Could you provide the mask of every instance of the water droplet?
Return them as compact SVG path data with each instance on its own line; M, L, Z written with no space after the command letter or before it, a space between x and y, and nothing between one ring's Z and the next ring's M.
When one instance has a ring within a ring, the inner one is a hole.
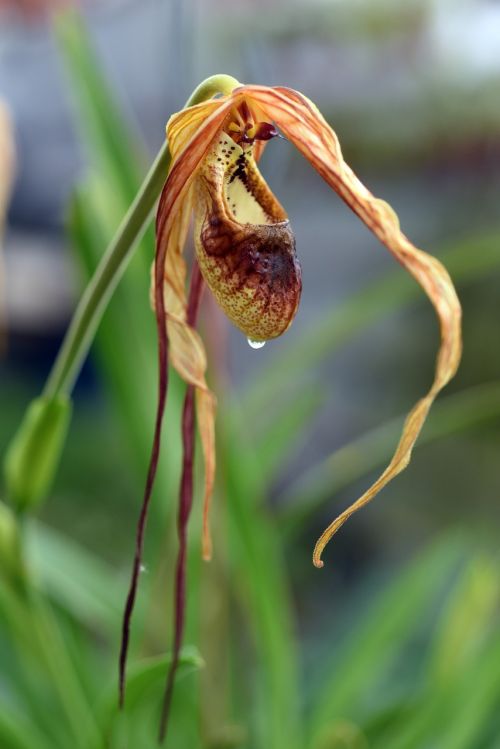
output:
M265 344L267 342L263 341L256 341L252 340L249 338L247 338L247 341L250 347L254 349L258 349L262 348Z
M147 567L143 564L141 564L139 569L140 573L146 573L147 571Z

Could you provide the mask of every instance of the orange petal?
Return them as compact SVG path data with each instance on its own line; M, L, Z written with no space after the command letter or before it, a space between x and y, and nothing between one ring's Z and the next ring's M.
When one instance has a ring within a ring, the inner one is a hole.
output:
M172 226L173 219L186 192L194 179L198 168L213 140L219 131L223 121L232 105L230 100L212 100L174 114L167 126L167 131L172 158L172 164L160 198L156 221L157 239L157 259L164 260L165 249ZM164 267L160 261L159 266Z
M198 388L207 389L204 374L206 367L206 359L204 347L199 334L182 319L167 313L167 325L169 338L171 363L185 382Z
M186 308L187 304L185 284L186 271L183 253L192 206L192 184L197 171L213 140L217 135L232 104L227 98L207 102L185 110L173 116L168 123L167 130L172 158L172 165L160 199L156 223L157 241L153 285L153 300L159 324L167 324L169 343L169 359L184 381L197 387L197 417L205 463L205 485L204 516L207 514L214 482L215 462L215 398L208 388L205 379L206 357L203 345L197 333L186 321ZM204 531L203 554L208 557L210 541L208 527L208 518L204 517Z
M248 86L241 89L248 97L257 102L327 182L420 284L432 302L440 322L441 343L437 359L434 381L427 395L416 404L405 421L401 438L391 462L382 474L362 496L330 524L319 539L314 550L313 561L317 567L323 566L321 555L328 541L351 515L366 504L393 478L407 466L413 446L424 423L434 398L455 374L461 357L461 307L451 280L446 270L438 260L416 248L400 230L398 218L388 204L372 195L344 161L337 137L313 103L296 91L280 87L272 89L258 86Z
M183 254L192 212L192 190L189 190L173 220L166 255L164 269L164 300L165 308L170 313L180 317L185 317L187 301L186 294L186 265ZM152 307L155 308L155 278L154 274L155 266L153 262L150 294Z
M178 155L186 146L190 146L190 141L202 124L221 109L221 106L227 103L229 98L228 96L217 99L212 99L191 107L184 109L170 117L166 129L170 153L174 160Z

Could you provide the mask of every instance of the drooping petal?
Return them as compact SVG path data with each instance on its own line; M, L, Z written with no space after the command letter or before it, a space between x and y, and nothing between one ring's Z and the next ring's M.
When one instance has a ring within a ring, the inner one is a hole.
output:
M186 313L186 284L187 270L183 252L190 224L192 209L192 187L187 192L172 223L164 266L164 293L165 307L172 316L185 317ZM153 308L155 304L154 264L153 263L150 295Z
M242 89L251 100L257 102L269 119L273 120L326 181L421 285L433 304L440 322L441 342L437 360L434 381L427 395L416 404L406 419L399 444L391 461L383 473L361 497L331 523L318 540L313 555L313 562L318 567L324 566L320 556L328 541L351 515L366 504L393 478L406 467L410 459L413 446L421 430L433 401L438 393L456 373L461 354L461 307L451 280L446 270L438 260L416 248L400 230L398 218L388 204L377 198L363 185L343 159L337 136L312 102L298 92L280 87L272 89L259 86L247 86Z
M192 184L198 169L213 139L218 134L232 102L227 99L210 101L187 109L172 117L166 127L172 156L172 166L161 196L157 217L157 248L153 277L153 303L156 310L159 341L159 359L160 375L167 367L165 342L167 331L169 342L169 357L176 370L187 383L196 387L197 418L204 456L205 468L205 482L204 517L208 514L211 493L213 489L215 468L215 441L214 436L215 398L209 389L205 380L206 356L200 336L186 321L187 300L185 284L186 270L183 253L192 207ZM204 519L203 553L206 558L210 546L208 519Z
M123 705L125 693L125 675L129 644L130 624L135 604L147 517L159 458L162 424L166 401L168 374L169 334L172 335L173 343L171 355L178 368L189 375L188 380L197 379L200 386L204 384L205 355L202 345L186 322L185 269L182 252L187 230L191 205L190 189L200 163L227 114L232 103L226 100L206 103L184 111L170 120L172 165L159 202L156 224L157 244L153 275L153 302L156 313L158 336L158 402L152 451L136 536L136 546L132 574L122 624L122 639L119 661L119 686L120 704ZM209 445L214 424L206 423L206 408L199 419L200 429L209 435L202 438L204 445ZM207 455L206 486L212 488L215 456ZM166 309L172 309L172 322L167 322Z

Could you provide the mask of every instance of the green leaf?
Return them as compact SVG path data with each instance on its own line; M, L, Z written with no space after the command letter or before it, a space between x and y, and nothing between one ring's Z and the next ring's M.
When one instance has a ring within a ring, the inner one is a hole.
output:
M85 625L99 630L114 633L122 611L123 603L117 583L116 576L106 564L91 554L75 542L43 524L38 523L28 528L26 539L26 552L28 564L36 571L42 587L58 605L65 609L78 621Z
M130 712L140 706L142 700L147 699L148 692L155 691L161 694L166 680L166 675L171 662L171 653L140 660L132 664L128 671L127 680L125 711ZM180 679L195 670L203 668L205 664L197 650L191 646L184 646L181 651L176 679ZM117 698L117 689L115 684L109 699L113 704L111 712L118 713Z
M54 749L41 734L23 717L10 711L8 713L3 707L0 711L0 746L4 749Z
M457 682L451 682L443 696L447 704L448 720L443 724L442 717L445 705L441 705L443 709L439 712L439 703L436 712L435 721L427 735L432 736L439 736L439 749L468 749L479 744L480 739L488 732L488 725L492 723L498 733L499 728L498 713L498 697L500 693L500 639L497 635L483 650L482 654L471 662L471 667L464 670Z
M444 584L461 556L462 544L457 536L438 541L397 577L392 584L364 614L360 623L348 637L346 642L340 644L329 669L329 676L319 690L318 697L312 720L312 734L317 737L334 719L353 717L362 698L368 689L373 689L378 677L395 658L399 651L418 628L424 614L433 605Z
M414 710L409 713L398 729L392 731L383 744L384 749L417 749L432 742L441 749L468 749L473 746L485 746L483 738L498 729L498 695L500 691L500 640L496 624L500 595L497 578L497 560L481 555L471 560L459 577L447 599L432 649L427 676Z
M107 745L120 749L125 745L146 747L155 746L158 727L159 708L165 686L167 672L171 662L171 654L167 654L132 663L128 670L124 710L118 708L118 689L116 680L107 688L97 706L96 712L102 735L108 737ZM195 648L187 646L182 649L176 679L176 694L179 693L179 681L194 671L203 667L204 663ZM193 712L188 706L187 719L192 718Z
M320 388L311 389L307 388L300 389L294 394L288 393L285 401L276 405L268 414L265 424L251 424L252 436L252 442L255 446L256 457L264 484L268 484L293 450L304 438L304 430L316 413L324 398Z
M57 698L61 719L66 720L67 726L72 733L74 746L83 748L88 737L95 737L96 728L92 708L83 690L79 675L69 654L58 621L49 605L34 588L17 594L0 583L0 611L4 616L9 626L12 642L16 648L18 658L26 673L32 676L36 666L44 676L47 695ZM24 695L26 702L30 695Z
M231 577L235 582L235 593L238 597L254 641L257 665L254 693L256 700L255 713L245 715L249 723L253 716L257 744L273 749L301 747L302 728L298 705L298 671L290 591L285 569L284 554L278 528L274 526L263 504L264 490L258 459L246 434L245 421L241 419L236 406L226 403L226 409L222 410L218 418L221 472L227 498L232 543L231 552Z
M332 722L317 739L312 749L369 749L369 744L362 730L354 723L342 720Z
M500 607L500 591L498 583L498 561L484 554L471 560L447 599L434 642L431 656L430 677L433 683L450 683L479 655L495 628L496 614Z
M115 92L106 80L82 17L75 9L66 9L55 16L55 32L64 61L64 67L71 77L72 83L69 88L77 106L78 115L75 120L84 141L88 143L88 152L95 166L103 176L110 190L126 197L126 209L132 201L137 191L139 174L138 164L146 162L144 148L139 143L138 133L132 133L129 125L116 99Z

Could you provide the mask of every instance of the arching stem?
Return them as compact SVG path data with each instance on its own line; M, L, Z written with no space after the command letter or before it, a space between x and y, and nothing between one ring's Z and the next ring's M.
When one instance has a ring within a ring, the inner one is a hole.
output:
M165 141L134 200L104 254L78 304L46 383L43 394L49 398L70 393L92 342L101 319L116 287L124 272L136 246L151 218L152 212L166 179L171 161L167 142ZM186 107L192 106L210 98L217 94L227 94L240 85L236 79L228 75L220 74L209 77L194 90L186 103Z

